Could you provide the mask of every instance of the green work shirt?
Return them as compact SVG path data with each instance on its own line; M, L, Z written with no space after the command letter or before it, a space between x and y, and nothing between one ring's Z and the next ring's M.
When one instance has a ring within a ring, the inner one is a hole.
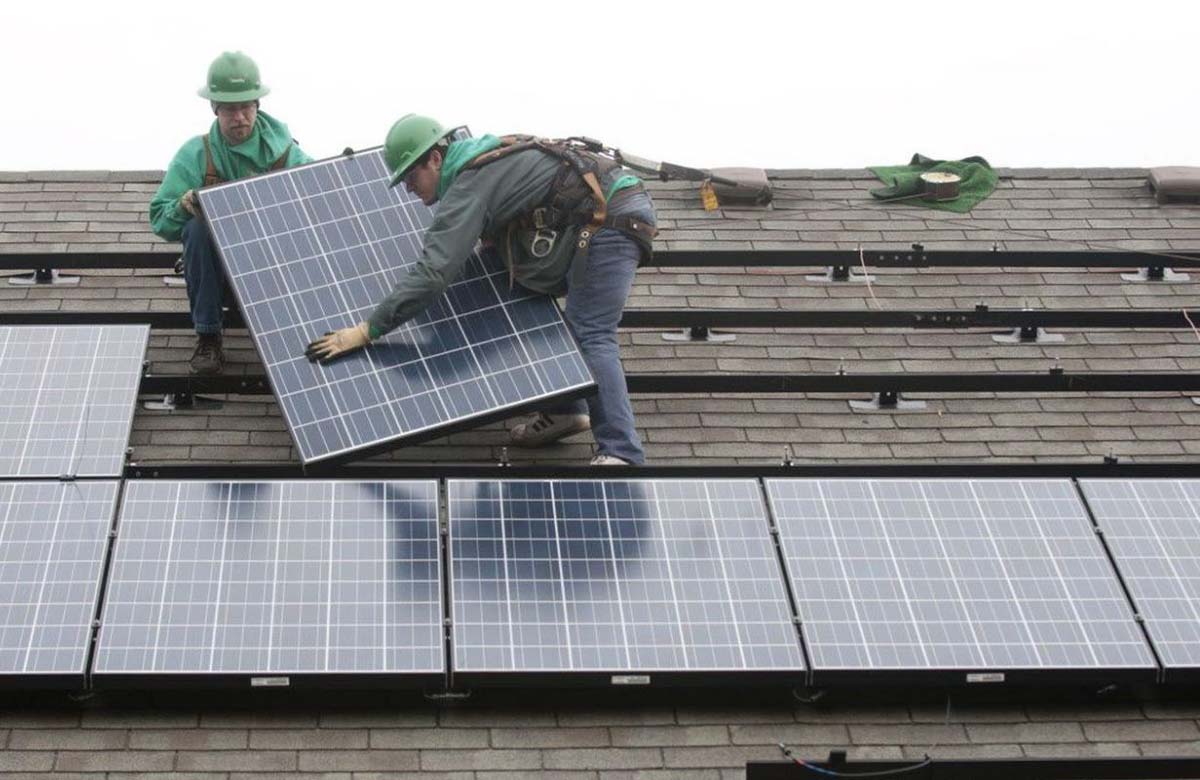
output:
M368 319L371 338L377 338L389 332L425 309L459 277L479 238L483 237L497 244L507 240L508 223L545 202L561 164L558 159L538 149L515 153L479 168L466 170L458 175L436 207L435 216L425 235L421 256L385 299L378 304ZM559 235L551 251L540 259L519 251L511 270L514 280L535 293L560 294L573 257L578 228L571 228Z
M252 135L244 142L231 147L223 138L215 119L208 134L216 171L223 180L232 181L265 172L287 150L286 168L313 161L293 141L286 125L259 110ZM195 136L187 141L173 158L149 206L149 217L152 231L165 240L178 241L191 215L180 206L180 197L189 190L199 189L203 186L206 170L204 136Z

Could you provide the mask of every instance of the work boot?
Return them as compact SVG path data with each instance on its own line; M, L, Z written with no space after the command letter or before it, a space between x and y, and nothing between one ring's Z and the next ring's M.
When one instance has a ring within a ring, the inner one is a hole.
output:
M519 424L510 429L510 439L514 446L530 448L543 446L579 432L590 430L590 417L585 414L560 414L550 415L538 412L528 423Z
M220 334L198 334L197 344L190 361L191 373L199 375L211 375L220 374L223 368L224 358L222 347L222 338Z
M595 466L630 466L634 464L619 457L605 454L599 454L591 458L590 465Z

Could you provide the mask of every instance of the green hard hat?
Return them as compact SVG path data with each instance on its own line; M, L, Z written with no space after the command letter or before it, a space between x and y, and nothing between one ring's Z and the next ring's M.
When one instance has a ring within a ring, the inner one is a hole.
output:
M424 154L448 133L440 123L433 119L415 114L407 114L393 124L387 135L384 146L385 163L392 174L390 186L394 187L399 184L407 170Z
M239 103L259 99L271 91L261 83L258 67L250 57L240 52L225 52L215 59L209 67L205 86L198 90L199 96L214 102L223 103Z

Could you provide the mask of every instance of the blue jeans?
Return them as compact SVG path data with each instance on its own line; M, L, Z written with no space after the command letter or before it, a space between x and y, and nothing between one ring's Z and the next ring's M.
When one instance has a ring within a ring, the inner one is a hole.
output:
M598 454L616 456L639 466L645 462L643 447L635 427L634 418L618 348L616 332L641 256L642 249L631 237L612 229L600 229L592 239L580 279L568 278L565 317L577 340L583 357L597 384L597 394L549 411L555 413L589 414ZM626 199L619 213L635 215L652 225L655 221L653 205L648 195L640 193Z
M192 217L185 225L182 233L184 273L194 329L197 334L220 334L222 330L222 290L224 282L224 273L207 227L200 218Z

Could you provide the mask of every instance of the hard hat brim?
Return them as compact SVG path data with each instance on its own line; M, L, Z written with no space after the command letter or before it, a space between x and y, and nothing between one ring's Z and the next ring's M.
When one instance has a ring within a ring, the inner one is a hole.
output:
M200 97L213 102L224 103L235 103L246 102L259 99L269 94L270 89L264 86L254 89L235 92L224 92L211 90L206 86L199 89L197 93Z
M397 186L414 163L418 160L446 136L442 135L431 139L417 148L411 155L408 161L403 165L398 167L395 173L392 175L389 187L393 188Z

